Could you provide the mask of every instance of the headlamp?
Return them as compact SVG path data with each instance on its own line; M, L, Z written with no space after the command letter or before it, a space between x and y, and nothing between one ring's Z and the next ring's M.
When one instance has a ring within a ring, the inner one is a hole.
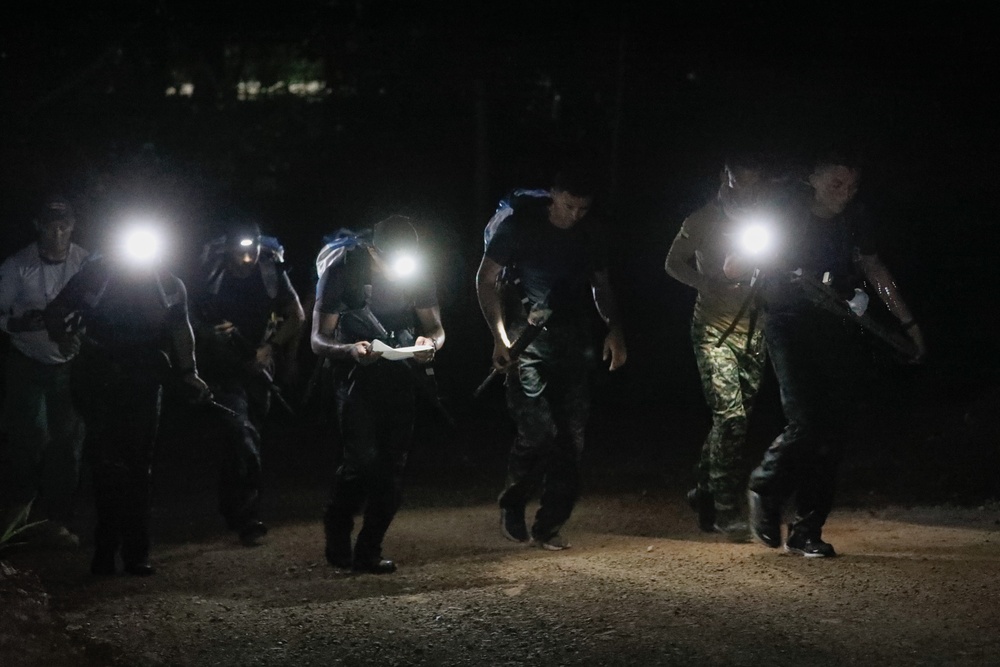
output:
M739 236L739 246L744 253L750 256L760 256L770 251L774 245L774 233L772 227L764 221L754 221L746 224Z
M239 246L245 248L251 247L254 243L254 240L251 238L242 238L239 242Z
M388 257L387 265L393 278L408 278L412 276L416 273L418 267L418 263L416 255L410 252L404 251L399 251L392 254Z
M161 258L163 250L163 242L159 233L150 226L134 226L125 230L122 237L121 244L122 257L130 264L137 267L145 267L156 263Z

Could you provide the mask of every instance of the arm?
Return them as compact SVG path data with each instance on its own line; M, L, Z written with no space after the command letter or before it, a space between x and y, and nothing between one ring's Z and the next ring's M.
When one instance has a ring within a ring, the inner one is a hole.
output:
M427 308L417 308L416 312L422 334L416 338L415 345L430 345L435 349L425 352L414 353L414 359L419 363L427 363L434 359L435 352L443 347L445 340L445 332L441 322L439 305Z
M305 320L304 312L298 295L286 274L281 272L281 288L282 298L276 314L281 318L281 322L270 340L256 350L256 363L265 368L274 368L274 358L273 353L276 348L284 348L284 353L283 359L288 363L285 367L287 372L286 380L293 378L297 375L297 366L295 362L297 358L300 336Z
M625 364L627 357L627 352L621 320L616 298L610 284L609 274L606 269L593 274L591 281L594 302L599 314L610 330L604 340L602 358L606 361L610 360L609 370L613 371Z
M195 355L195 342L193 330L188 316L187 297L187 292L183 282L176 277L172 280L179 296L179 302L170 307L168 325L170 329L169 333L175 357L183 382L196 391L199 399L208 398L212 395L205 382L198 376Z
M45 328L44 323L37 311L30 311L19 317L12 314L14 303L20 289L20 277L12 259L8 259L0 268L0 330L9 333L14 333L33 330L41 330Z
M502 303L496 288L496 284L503 267L493 260L484 255L476 275L476 287L479 304L494 341L493 366L498 370L503 370L510 364L510 342L503 321Z
M318 356L338 360L352 360L363 365L372 363L381 357L381 353L372 351L372 345L370 341L360 341L353 343L343 344L335 341L335 332L341 316L337 313L325 313L320 308L318 301L314 312L310 339L312 351Z
M893 276L877 255L861 255L858 264L867 280L872 284L877 295L892 315L896 317L914 344L917 351L913 361L917 363L923 360L927 352L925 343L922 333L909 308L901 296Z

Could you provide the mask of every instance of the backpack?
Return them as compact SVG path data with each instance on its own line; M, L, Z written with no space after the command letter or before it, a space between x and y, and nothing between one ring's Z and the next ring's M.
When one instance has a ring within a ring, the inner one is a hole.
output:
M371 244L371 231L355 232L345 228L341 228L336 232L323 238L324 244L316 257L316 275L317 279L321 278L327 269L343 262L347 252L358 247L365 247Z
M504 220L514 213L518 205L527 198L550 198L549 190L539 189L514 189L500 200L494 213L488 221L484 229L484 249L488 244Z

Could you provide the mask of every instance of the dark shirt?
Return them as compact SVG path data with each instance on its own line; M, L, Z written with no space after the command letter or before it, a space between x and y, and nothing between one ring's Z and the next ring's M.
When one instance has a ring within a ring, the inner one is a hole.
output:
M217 294L205 293L199 295L199 310L203 311L202 316L209 319L211 324L216 324L226 321L232 322L248 343L254 347L259 347L263 342L272 313L282 313L286 306L295 300L294 290L286 272L279 270L276 275L278 292L273 300L268 294L259 264L248 276L241 278L228 271L224 274Z
M170 335L175 325L185 321L187 316L183 283L175 276L166 271L134 273L119 270L104 258L97 258L85 264L47 308L46 323L56 321L72 313L80 314L86 329L85 348L94 348L103 354L122 361L124 365L133 364L138 372L139 367L159 364L163 358L161 351L168 349Z
M413 333L416 323L415 309L431 308L438 305L434 282L429 275L422 271L410 278L391 281L378 271L373 270L372 261L366 248L358 248L347 252L343 261L328 268L320 278L317 287L317 299L320 305L320 312L330 314L342 314L347 311L362 308L367 304L373 314L386 330L393 332L408 331ZM341 342L354 342L371 338L357 335Z
M765 299L770 312L801 308L807 303L804 295L789 274L791 270L801 269L803 274L817 280L825 280L845 299L852 298L855 288L861 286L863 276L857 264L861 255L873 255L876 251L871 219L863 205L851 204L838 216L827 219L818 217L803 207L785 236L786 248L781 257L782 268L772 274L765 292Z
M533 198L519 206L497 229L485 250L486 256L520 279L521 288L531 304L550 308L553 313L548 325L553 326L570 322L579 323L586 321L593 308L591 277L606 268L608 260L598 222L588 214L570 229L561 229L551 224L548 217L549 198Z

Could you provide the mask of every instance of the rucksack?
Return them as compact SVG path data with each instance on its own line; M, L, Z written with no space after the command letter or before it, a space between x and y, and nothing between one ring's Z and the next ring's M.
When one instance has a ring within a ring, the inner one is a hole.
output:
M549 190L539 189L514 189L500 200L494 213L488 221L484 229L484 248L487 246L501 224L514 213L519 204L526 198L542 199L551 197Z

